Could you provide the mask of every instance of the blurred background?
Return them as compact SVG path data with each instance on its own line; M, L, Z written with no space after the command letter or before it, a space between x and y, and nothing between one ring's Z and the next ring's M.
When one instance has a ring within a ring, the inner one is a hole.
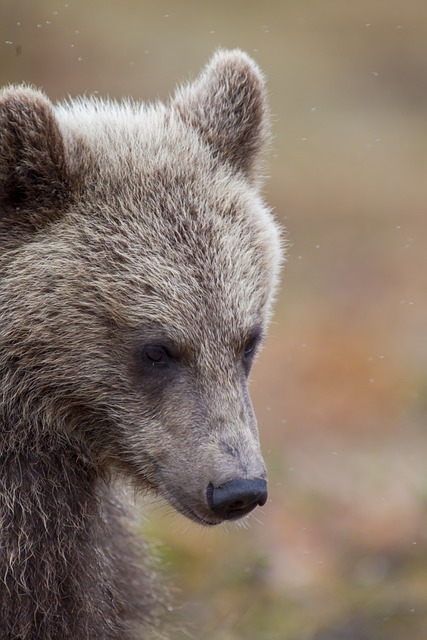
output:
M142 509L144 536L156 543L166 572L177 587L175 598L186 629L175 631L175 639L222 640L425 640L427 625L427 470L426 466L427 354L427 212L427 5L424 0L289 0L197 2L193 0L0 0L0 84L25 81L42 87L53 100L84 93L149 100L166 99L177 84L194 78L217 47L241 47L256 59L267 76L274 123L274 142L269 158L270 177L264 193L287 232L288 257L269 342L254 368L251 384L270 481L270 502L248 519L246 526L203 530L154 502Z

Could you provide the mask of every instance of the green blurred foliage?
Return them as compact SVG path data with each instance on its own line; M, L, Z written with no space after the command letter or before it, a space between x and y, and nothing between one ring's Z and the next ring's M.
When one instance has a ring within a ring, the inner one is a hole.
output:
M427 5L422 0L362 0L354 4L343 0L228 1L200 2L193 0L68 0L2 0L0 7L0 84L25 81L43 87L52 99L84 93L152 100L165 99L177 83L194 77L217 47L241 47L255 57L267 75L275 130L265 194L287 230L288 258L270 339L253 373L252 387L270 479L270 500L265 508L252 516L247 527L203 531L167 510L148 504L144 535L159 542L162 558L179 589L175 599L188 628L175 636L200 640L379 640L424 639L427 626L427 476L425 471L427 386L427 298L426 227Z

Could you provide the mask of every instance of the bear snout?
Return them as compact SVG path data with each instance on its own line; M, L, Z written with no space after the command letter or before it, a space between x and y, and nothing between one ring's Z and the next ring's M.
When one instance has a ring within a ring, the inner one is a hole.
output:
M237 478L228 481L217 487L210 482L206 491L206 497L208 505L213 514L223 520L234 520L244 516L251 512L255 507L264 505L267 500L267 483L265 479L261 478L247 479Z

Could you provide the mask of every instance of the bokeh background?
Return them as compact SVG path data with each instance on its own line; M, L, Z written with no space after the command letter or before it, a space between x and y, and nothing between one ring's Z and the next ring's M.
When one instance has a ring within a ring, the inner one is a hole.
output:
M149 100L165 99L178 83L195 77L217 47L241 47L255 57L267 75L273 116L274 140L269 159L270 177L264 192L287 231L288 258L269 341L254 370L251 385L270 477L270 502L248 519L247 526L202 530L154 501L141 509L144 535L156 543L165 569L177 586L176 602L187 630L176 628L174 639L211 640L425 640L427 631L427 475L426 460L427 356L426 159L427 139L427 5L424 0L264 0L218 0L209 3L192 0L0 0L0 84L27 81L43 88L53 100L84 93Z

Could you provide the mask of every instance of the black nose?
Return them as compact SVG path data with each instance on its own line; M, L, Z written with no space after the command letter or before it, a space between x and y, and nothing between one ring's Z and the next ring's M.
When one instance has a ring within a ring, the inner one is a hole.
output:
M260 478L250 479L234 479L229 481L218 487L214 487L212 483L208 485L206 493L208 505L214 514L225 520L230 520L239 518L247 514L257 506L261 506L265 504L267 499L267 484L265 480Z

